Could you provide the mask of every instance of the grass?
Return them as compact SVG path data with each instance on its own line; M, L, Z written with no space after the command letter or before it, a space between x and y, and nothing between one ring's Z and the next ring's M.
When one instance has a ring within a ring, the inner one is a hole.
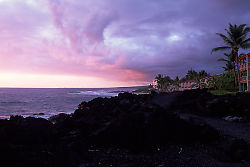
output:
M236 95L237 92L236 91L222 90L210 90L208 91L214 95L230 95L228 94L232 95Z

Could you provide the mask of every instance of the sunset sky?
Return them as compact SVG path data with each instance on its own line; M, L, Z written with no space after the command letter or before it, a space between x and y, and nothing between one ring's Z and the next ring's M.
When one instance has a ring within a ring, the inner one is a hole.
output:
M211 74L223 73L222 62L217 62L218 58L223 57L223 53L210 54L212 48L223 45L222 41L215 33L219 32L223 33L228 24L246 24L250 27L250 0L132 0L0 0L0 87L104 87L146 85L159 73L174 77L178 75L182 78L188 69L200 70L204 69Z

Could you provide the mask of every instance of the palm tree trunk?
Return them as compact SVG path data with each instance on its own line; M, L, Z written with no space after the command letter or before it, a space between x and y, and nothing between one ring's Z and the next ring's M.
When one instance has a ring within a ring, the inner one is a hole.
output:
M237 74L238 80L238 84L239 92L243 91L241 90L240 77L239 67L238 60L238 48L234 48L234 50L236 58Z
M234 76L235 84L235 88L237 88L237 80L235 68L235 63L233 63L233 68Z

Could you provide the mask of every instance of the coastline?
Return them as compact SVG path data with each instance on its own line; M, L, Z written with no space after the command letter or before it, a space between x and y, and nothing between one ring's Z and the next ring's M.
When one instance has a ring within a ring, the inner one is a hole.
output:
M12 166L57 166L140 166L181 166L184 162L186 166L219 166L223 165L232 166L246 166L250 164L250 150L248 136L240 135L237 134L237 126L242 124L241 130L249 130L248 123L250 116L248 103L250 99L250 94L243 94L219 96L212 95L205 90L191 90L182 92L145 94L139 95L127 93L120 93L117 97L105 98L97 98L87 102L82 102L74 113L69 115L65 114L60 114L52 117L48 120L40 118L24 118L20 116L11 116L10 120L0 120L0 145L3 146L0 153L3 159ZM235 127L235 136L230 136L226 133L220 132L221 128L228 128L226 127L220 127L221 123ZM243 117L239 122L231 122L223 120L224 117L229 115ZM219 126L212 125L216 121Z
M132 91L137 89L137 87L127 87L125 88L78 88L59 88L61 89L47 88L36 89L30 88L29 89L23 88L0 88L0 115L3 119L7 118L11 115L21 115L25 117L30 117L28 116L43 118L47 119L52 116L61 113L65 113L69 114L74 112L77 108L78 104L84 101L89 101L95 98L100 97L106 97L117 96L122 91ZM120 90L116 93L109 93L116 90Z

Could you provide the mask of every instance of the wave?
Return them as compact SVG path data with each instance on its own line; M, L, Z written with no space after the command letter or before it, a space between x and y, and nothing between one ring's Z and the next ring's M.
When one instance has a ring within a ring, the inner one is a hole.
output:
M20 101L0 101L0 104L24 104L28 102Z
M86 91L81 91L68 93L71 94L83 95L94 96L103 96L105 97L118 96L119 93L115 93L103 90L99 90L93 91L94 90L90 90Z
M101 89L103 90L90 90L82 91L70 92L69 94L81 95L90 96L96 96L107 97L118 96L119 93L129 92L135 94L139 95L140 94L150 94L147 92L138 92L134 91L137 89L119 89L121 90L113 89L105 90Z

